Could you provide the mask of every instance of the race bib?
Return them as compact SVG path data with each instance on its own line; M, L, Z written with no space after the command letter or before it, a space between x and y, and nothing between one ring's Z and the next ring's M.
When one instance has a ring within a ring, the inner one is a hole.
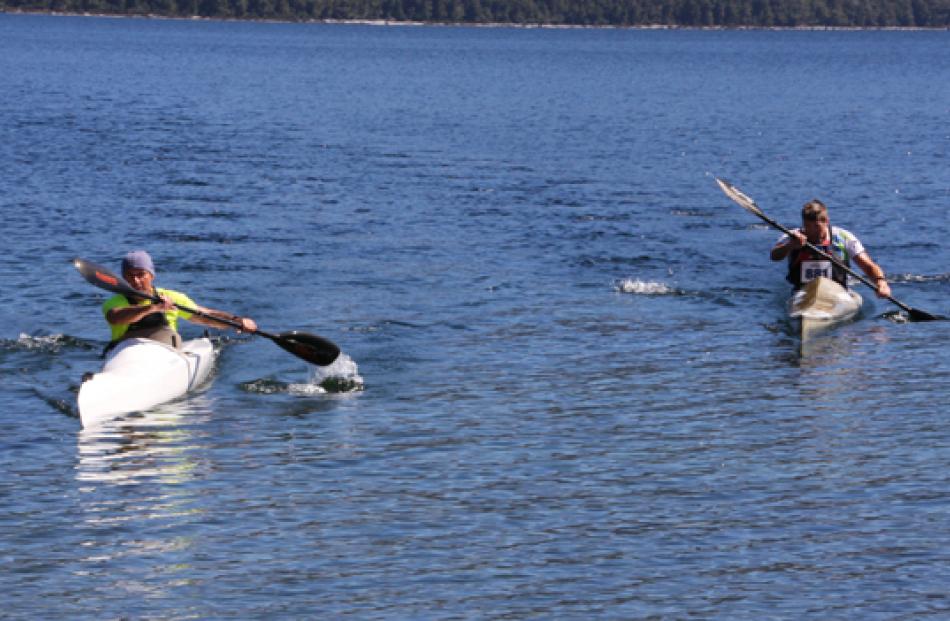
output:
M801 282L804 283L819 277L832 278L832 262L825 260L821 261L811 260L806 260L801 263Z

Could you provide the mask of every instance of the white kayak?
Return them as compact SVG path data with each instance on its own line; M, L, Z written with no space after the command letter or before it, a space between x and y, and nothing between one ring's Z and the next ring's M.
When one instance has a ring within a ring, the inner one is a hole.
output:
M125 413L146 410L184 395L201 385L209 376L214 363L215 353L211 340L204 338L185 341L180 350L150 339L132 338L121 342L110 352L101 371L84 379L78 394L78 408L83 429L92 427Z
M805 340L841 323L851 320L859 313L863 304L863 297L858 293L844 287L831 279L820 277L810 281L804 288L794 292L788 303L788 316L797 333Z

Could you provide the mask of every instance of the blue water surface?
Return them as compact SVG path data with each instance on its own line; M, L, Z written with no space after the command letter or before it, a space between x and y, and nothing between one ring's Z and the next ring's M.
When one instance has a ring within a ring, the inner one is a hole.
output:
M709 619L943 619L950 613L950 432L946 423L950 324L897 322L869 291L862 317L803 348L783 321L784 269L766 258L778 233L728 201L713 181L717 175L735 182L778 221L794 226L802 203L816 196L829 204L833 223L855 231L888 273L896 298L929 312L949 314L950 50L947 32L586 30L291 24L0 15L0 203L5 225L0 263L0 404L6 432L0 440L0 573L6 618ZM81 375L97 369L108 333L98 307L108 294L87 284L68 263L75 255L113 267L132 248L147 248L156 260L159 285L187 292L200 304L254 317L264 330L304 330L334 340L345 352L332 369L316 369L261 338L223 334L213 382L184 400L83 432L74 405Z

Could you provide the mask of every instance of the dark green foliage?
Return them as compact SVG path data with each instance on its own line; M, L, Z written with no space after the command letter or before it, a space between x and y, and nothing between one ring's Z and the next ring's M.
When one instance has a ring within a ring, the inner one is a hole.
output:
M950 0L168 0L0 0L0 11L44 11L189 17L194 16L249 19L310 20L363 20L428 21L444 23L506 23L519 24L713 27L792 27L950 27Z

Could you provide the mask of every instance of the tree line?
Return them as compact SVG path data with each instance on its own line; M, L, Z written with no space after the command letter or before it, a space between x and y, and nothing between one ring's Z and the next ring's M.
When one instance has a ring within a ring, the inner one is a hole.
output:
M713 27L856 27L869 28L902 27L950 28L950 0L0 0L0 11L26 11L181 17L294 20L374 20L480 24L490 23L544 25Z

